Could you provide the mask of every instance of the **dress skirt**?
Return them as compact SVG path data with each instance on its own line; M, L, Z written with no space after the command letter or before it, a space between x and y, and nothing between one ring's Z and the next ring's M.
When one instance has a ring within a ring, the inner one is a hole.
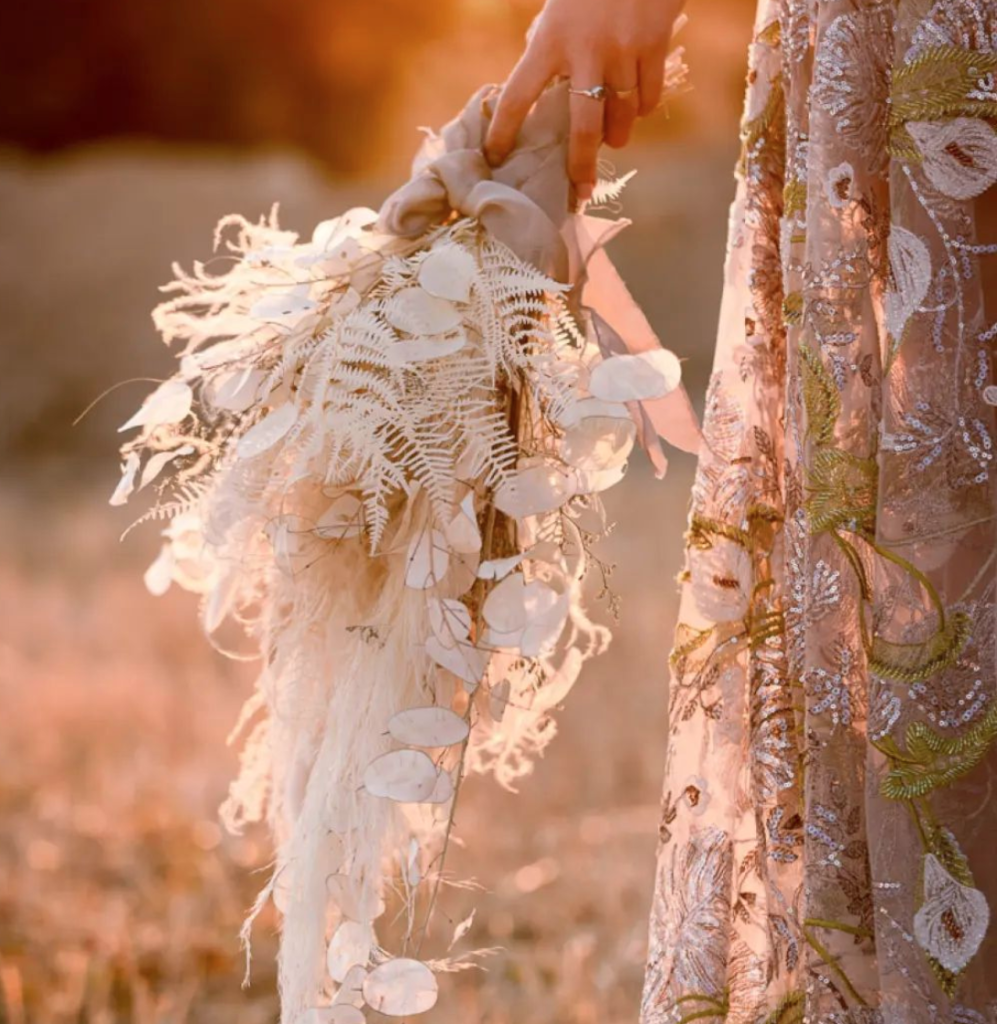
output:
M641 1024L997 1024L997 824L997 680L995 676L995 353L997 349L996 236L979 237L984 210L997 199L997 0L781 0L762 0L751 46L736 199L732 207L718 343L690 512L679 624L671 659L669 748Z

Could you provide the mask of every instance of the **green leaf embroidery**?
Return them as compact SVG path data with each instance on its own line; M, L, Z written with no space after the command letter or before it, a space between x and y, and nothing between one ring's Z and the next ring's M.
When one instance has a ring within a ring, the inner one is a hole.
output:
M821 360L819 354L807 346L801 344L799 350L801 361L803 397L807 418L807 436L811 438L819 445L828 445L833 438L835 421L841 409L840 397L836 385Z
M960 116L988 118L997 118L997 101L970 97L981 78L997 73L997 55L955 46L935 46L927 49L912 61L895 69L892 80L889 122L889 151L894 157L915 162L920 161L920 153L906 127L910 121L937 121Z
M803 1024L804 1016L805 998L803 992L797 991L787 995L770 1015L765 1018L764 1024Z
M921 643L897 643L878 637L873 638L869 655L870 669L883 678L895 681L909 683L928 678L952 664L960 654L972 632L972 626L968 616L960 611L948 616L943 626L927 640Z
M960 737L943 737L921 722L912 722L905 733L906 752L896 749L891 757L893 764L880 789L885 797L896 800L915 800L942 786L946 786L970 772L984 757L997 736L997 704L994 704L980 721Z

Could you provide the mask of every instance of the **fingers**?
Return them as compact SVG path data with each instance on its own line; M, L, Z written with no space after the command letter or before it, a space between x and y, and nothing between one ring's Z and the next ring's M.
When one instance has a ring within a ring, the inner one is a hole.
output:
M542 50L531 45L514 69L502 91L485 141L485 155L491 165L495 166L503 162L515 146L517 136L526 116L552 76L552 71L542 57Z
M639 113L642 117L647 116L654 112L660 104L663 91L667 52L665 48L657 49L641 57L639 65L639 86L640 92Z
M627 144L638 113L639 101L638 68L634 65L614 67L607 76L607 83L610 93L606 103L604 135L606 144L614 148L621 148Z
M545 22L542 16L524 54L500 94L485 142L485 156L493 167L504 162L515 147L524 120L550 80L560 74L570 78L572 89L582 90L605 84L609 92L604 100L574 93L570 97L570 127L568 170L578 200L590 199L597 179L598 152L603 140L615 148L627 144L637 117L649 115L659 107L663 91L668 40L663 22L643 35L643 44L613 42L615 35L607 30L583 47L565 44L561 36L571 36L572 23L557 20L553 12Z
M578 94L570 94L570 134L568 156L568 173L579 201L591 198L597 178L597 166L598 152L603 140L605 109L605 101ZM603 83L602 71L593 64L580 62L573 70L571 85L572 89L586 89Z

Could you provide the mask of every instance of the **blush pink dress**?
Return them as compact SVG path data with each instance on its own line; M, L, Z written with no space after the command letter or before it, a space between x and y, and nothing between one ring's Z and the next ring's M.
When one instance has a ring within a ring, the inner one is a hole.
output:
M690 516L680 618L672 659L669 752L641 1024L997 1024L997 685L995 681L994 350L997 343L997 296L982 287L987 263L997 260L997 237L979 237L978 216L997 194L997 2L993 0L761 0L751 49L738 188L731 216L719 337Z

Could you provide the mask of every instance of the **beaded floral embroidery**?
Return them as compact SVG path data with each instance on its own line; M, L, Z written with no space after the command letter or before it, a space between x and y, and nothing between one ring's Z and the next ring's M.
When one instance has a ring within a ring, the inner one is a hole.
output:
M997 893L997 717L994 616L997 545L994 515L994 295L983 295L983 271L997 244L977 234L978 214L997 199L997 8L991 1L762 0L749 59L750 73L715 368L707 399L703 446L692 498L680 621L672 657L671 724L661 839L642 1024L996 1024L997 942L990 912Z

